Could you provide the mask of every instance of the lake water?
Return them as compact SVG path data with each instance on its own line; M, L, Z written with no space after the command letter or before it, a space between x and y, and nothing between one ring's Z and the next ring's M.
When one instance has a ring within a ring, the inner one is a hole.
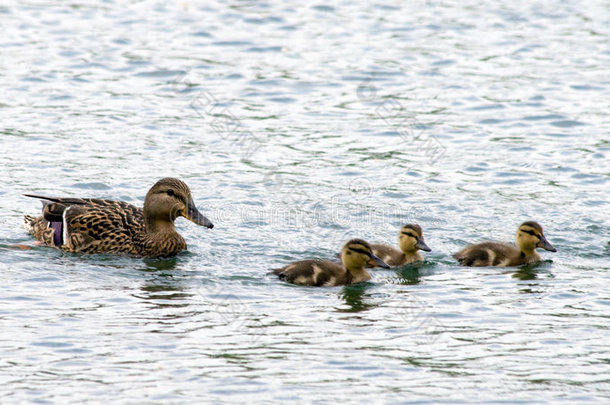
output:
M287 1L5 1L0 6L0 165L4 185L0 191L0 247L3 290L0 297L0 403L148 403L223 402L608 403L610 397L610 7L606 1L488 1L336 2L301 5ZM163 176L179 177L189 184L199 209L217 225L210 231L182 219L176 224L189 245L188 253L167 260L67 254L35 245L22 228L22 215L39 212L41 204L22 193L113 198L141 204L150 185ZM332 257L349 237L394 244L401 224L419 222L431 249L422 265L373 272L373 282L346 287L312 288L283 284L267 271L298 259ZM467 243L489 239L512 241L518 224L527 219L539 220L558 253L542 251L543 263L519 268L462 268L449 256Z

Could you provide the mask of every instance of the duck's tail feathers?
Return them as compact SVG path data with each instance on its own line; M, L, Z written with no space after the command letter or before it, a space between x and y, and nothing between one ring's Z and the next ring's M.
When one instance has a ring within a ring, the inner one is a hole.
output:
M24 222L23 224L25 229L28 233L33 234L34 228L34 224L38 218L30 215L25 215L24 218Z

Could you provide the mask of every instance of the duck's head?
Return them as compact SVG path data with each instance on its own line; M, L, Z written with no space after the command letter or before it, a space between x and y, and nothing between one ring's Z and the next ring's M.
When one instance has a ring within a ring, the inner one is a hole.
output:
M407 224L402 227L399 234L398 240L398 244L401 250L405 253L414 253L418 250L431 251L431 250L424 241L422 228L416 224Z
M342 250L341 255L342 262L346 269L360 269L368 264L385 268L389 268L389 266L378 257L374 255L370 246L366 241L359 239L352 239L345 244Z
M529 221L522 223L518 229L516 236L516 243L523 253L531 253L537 248L541 248L553 252L557 251L546 238L544 235L542 227L536 222L532 221Z
M196 207L191 195L190 189L185 183L178 179L174 178L165 178L158 181L149 191L146 196L144 204L144 214L147 225L155 228L169 224L173 224L174 220L181 216L199 225L209 228L213 228L211 221L201 214Z

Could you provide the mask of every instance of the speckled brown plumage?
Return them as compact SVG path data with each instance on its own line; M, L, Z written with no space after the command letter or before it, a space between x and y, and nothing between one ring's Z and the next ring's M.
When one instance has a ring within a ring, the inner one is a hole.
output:
M178 216L183 216L198 224L210 228L214 226L196 210L187 185L178 179L167 178L159 181L151 188L146 197L143 209L122 201L95 199L67 198L56 198L32 195L28 196L42 199L45 204L42 217L25 216L25 228L38 240L49 246L55 246L67 252L98 253L119 253L137 256L172 256L187 248L185 241L175 230L174 221ZM61 223L63 231L60 239L50 225Z

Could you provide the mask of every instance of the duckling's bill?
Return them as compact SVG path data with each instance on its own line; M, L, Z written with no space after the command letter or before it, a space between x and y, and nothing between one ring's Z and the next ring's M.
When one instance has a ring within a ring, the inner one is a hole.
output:
M373 266L377 265L383 268L389 268L391 267L387 264L381 259L375 255L371 253L371 257L369 261L368 260L368 264Z
M544 235L540 235L540 239L537 245L537 247L553 252L557 252L556 248L548 241Z
M425 242L423 238L419 238L415 246L416 247L421 250L428 252L432 251L431 250Z
M195 205L193 201L189 201L186 212L183 215L185 218L193 222L198 225L204 226L210 229L214 227L213 223L206 217L199 212Z

